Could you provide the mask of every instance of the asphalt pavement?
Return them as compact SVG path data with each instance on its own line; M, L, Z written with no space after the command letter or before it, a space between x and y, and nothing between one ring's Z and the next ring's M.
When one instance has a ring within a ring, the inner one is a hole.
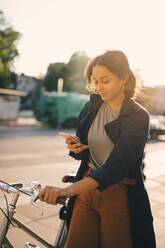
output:
M34 180L39 181L43 186L47 184L63 186L61 179L63 175L77 170L79 163L68 156L68 152L63 139L58 135L58 131L62 131L74 133L74 130L61 130L51 129L38 123L29 122L27 126L23 121L15 126L14 122L10 125L0 125L0 171L1 179L10 182L21 181L26 184ZM145 173L147 177L145 184L149 195L153 214L157 243L157 248L165 248L165 193L165 156L164 152L165 148L165 138L161 136L159 141L151 141L147 144L145 161L146 165L145 169ZM21 196L18 203L16 216L23 222L49 242L53 243L60 224L58 213L61 206L53 206L38 202L38 208L33 206L29 203L30 199L25 196ZM30 241L43 247L45 247L34 241L27 235L22 233L22 231L12 227L9 231L9 236L17 248L22 248L25 241ZM2 194L0 194L0 204L5 205ZM9 195L9 200L12 198Z

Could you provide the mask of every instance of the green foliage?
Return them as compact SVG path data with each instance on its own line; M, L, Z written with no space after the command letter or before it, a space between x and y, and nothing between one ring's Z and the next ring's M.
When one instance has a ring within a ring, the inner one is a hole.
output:
M86 54L85 52L77 52L72 55L68 64L67 65L67 83L70 87L71 92L72 91L75 91L81 93L87 94L88 93L86 89L85 88L86 83L84 79L84 70L87 63L89 59Z
M59 78L63 78L64 82L64 86L63 90L66 91L73 91L86 94L88 93L86 89L85 89L84 70L86 65L89 58L87 56L84 52L75 52L71 57L68 63L69 64L59 63L50 64L48 68L47 73L44 80L44 84L47 91L56 91L57 89L57 83Z
M6 23L4 15L2 11L0 11L0 87L6 88L10 88L14 86L13 85L12 80L14 79L13 74L13 72L11 72L11 68L13 61L16 56L18 56L18 52L16 46L16 42L19 38L20 37L20 33L13 30L11 26L8 26L10 25Z
M53 63L55 64L50 64L47 71L44 81L44 85L46 90L49 91L57 91L57 86L58 80L59 78L63 78L64 80L65 81L66 75L66 65L63 63ZM64 81L64 83L65 86L65 82Z

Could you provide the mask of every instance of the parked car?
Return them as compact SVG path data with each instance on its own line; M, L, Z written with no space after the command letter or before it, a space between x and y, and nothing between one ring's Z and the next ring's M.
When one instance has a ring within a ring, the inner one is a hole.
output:
M150 115L150 139L158 139L158 136L161 135L165 135L165 116L161 115Z

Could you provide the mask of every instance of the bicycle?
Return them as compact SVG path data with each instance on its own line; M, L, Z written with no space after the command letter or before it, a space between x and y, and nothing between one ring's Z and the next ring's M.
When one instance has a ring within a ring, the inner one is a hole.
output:
M30 186L26 187L23 187L23 183L14 183L10 184L1 180L0 181L0 188L4 194L4 192L8 193L12 193L13 195L11 202L9 204L8 202L5 193L4 195L7 207L5 212L0 206L0 210L3 212L4 216L2 222L2 227L0 230L0 247L5 248L14 248L13 244L11 242L8 238L7 235L10 225L12 225L17 228L21 228L20 229L28 234L43 245L48 248L64 248L67 235L66 217L67 199L63 200L62 198L62 200L61 204L63 204L63 205L60 209L59 213L59 217L61 220L57 235L56 236L55 241L53 245L49 243L40 236L34 232L28 227L19 220L14 217L14 215L16 212L16 207L18 199L20 195L21 194L25 194L31 197L31 201L32 205L36 205L36 203L35 203L38 198L38 194L41 188L41 185L37 182L32 182ZM65 175L62 180L64 182L73 182L75 176L71 175ZM40 247L36 245L29 242L25 242L24 247L25 248L31 248L33 247L40 248Z

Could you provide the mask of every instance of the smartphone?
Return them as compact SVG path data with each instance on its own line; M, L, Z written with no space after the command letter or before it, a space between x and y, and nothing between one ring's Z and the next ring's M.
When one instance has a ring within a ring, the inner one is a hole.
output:
M62 132L58 132L58 134L64 138L69 138L69 137L74 141L71 143L77 143L77 139L76 139L69 133Z
M65 138L72 137L73 139L73 136L69 133L62 132L58 132L59 135Z

